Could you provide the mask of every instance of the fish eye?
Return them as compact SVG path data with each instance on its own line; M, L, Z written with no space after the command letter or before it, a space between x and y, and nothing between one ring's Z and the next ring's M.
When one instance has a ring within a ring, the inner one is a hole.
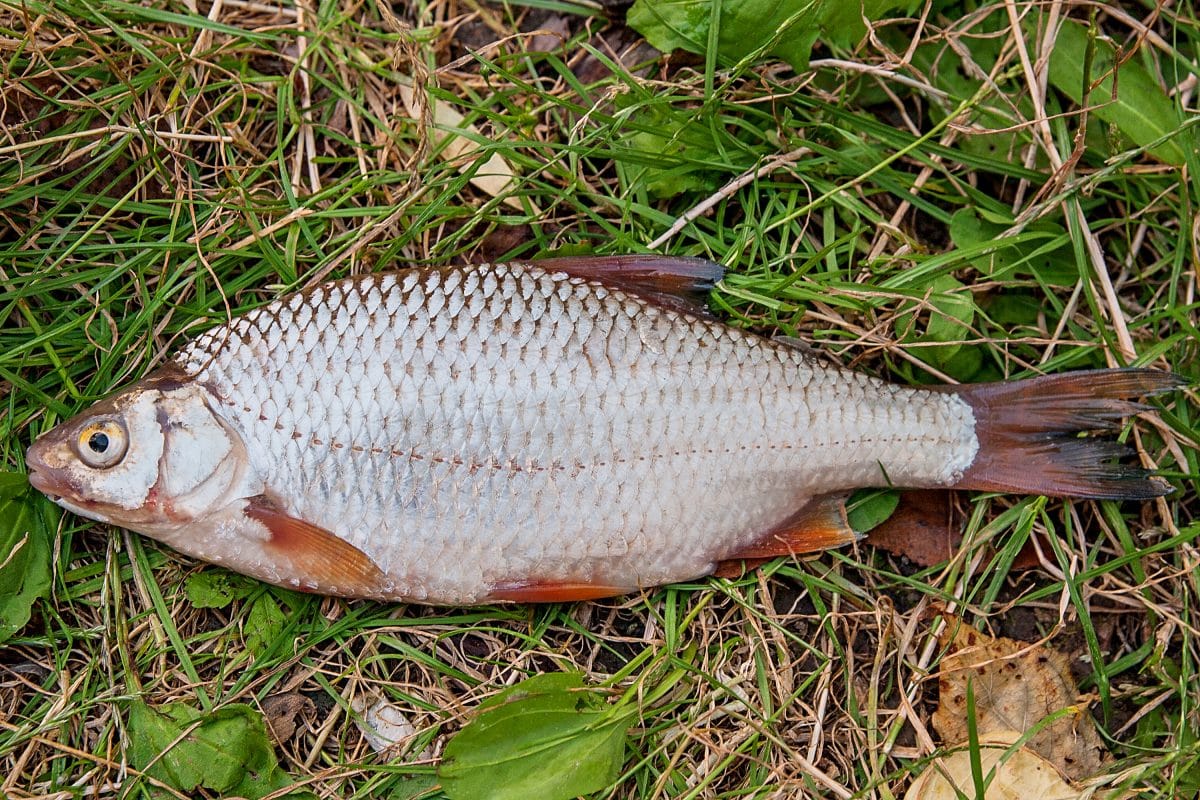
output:
M119 422L110 419L96 421L88 424L80 431L76 444L76 449L81 459L88 465L95 468L106 468L116 465L124 456L127 449L128 439L125 429Z

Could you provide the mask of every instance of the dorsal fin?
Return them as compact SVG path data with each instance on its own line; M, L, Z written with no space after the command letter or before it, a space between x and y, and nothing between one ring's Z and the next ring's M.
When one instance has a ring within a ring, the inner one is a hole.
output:
M636 295L665 308L696 315L709 316L706 303L709 292L723 276L725 270L721 265L699 258L652 255L617 255L613 256L570 256L539 259L531 263L541 268L563 272L576 277L602 282Z
M776 342L815 358L818 357L818 353L811 343L800 338L782 334L772 337L772 341Z

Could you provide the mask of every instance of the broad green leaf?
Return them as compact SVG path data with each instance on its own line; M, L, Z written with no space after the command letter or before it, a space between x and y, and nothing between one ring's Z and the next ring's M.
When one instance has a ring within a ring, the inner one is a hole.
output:
M601 694L583 687L583 676L579 672L537 676L513 687L485 704L482 711L447 744L438 775L450 800L523 800L528 797L543 800L566 800L601 789L616 780L623 762L626 733L631 721L631 711L608 706Z
M541 674L530 677L506 689L480 703L480 711L504 705L511 702L549 695L557 696L585 688L582 672L562 672ZM587 693L588 702L602 702L592 693ZM583 692L579 696L585 696Z
M428 797L438 785L437 777L429 772L400 778L396 784L386 795L387 800L416 800L423 797Z
M992 295L984 299L983 306L988 318L995 324L1006 327L1025 326L1034 326L1045 310L1043 302L1031 294L1014 290Z
M913 64L921 74L928 75L930 82L949 96L945 100L931 99L929 107L932 120L940 121L963 102L977 98L984 86L981 75L991 75L1005 37L984 35L1009 26L1004 10L1000 8L974 28L978 38L972 38L969 53L971 64L966 62L961 54L941 39L927 41L918 47L913 55ZM1033 106L1027 92L1017 90L1004 75L995 78L1000 92L1008 91L1008 96L986 93L959 123L970 127L959 135L956 146L969 153L1003 162L1020 160L1022 146L1031 139L1028 128L1018 124L1033 117ZM908 45L895 30L897 40L891 43L900 49Z
M1054 221L1042 220L1030 224L1019 234L1001 237L1014 221L973 208L963 208L951 217L949 232L954 244L980 272L996 280L1011 280L1015 277L1033 276L1047 285L1073 285L1080 275L1067 232L1064 227Z
M932 313L927 331L928 338L933 341L952 341L969 335L969 327L974 319L975 308L973 296L956 278L944 276L934 280L932 285L935 290L930 299L937 313Z
M948 275L941 275L930 281L928 296L918 315L914 310L898 315L895 328L904 342L935 343L944 343L944 346L920 348L919 356L936 366L945 367L962 348L962 340L970 337L976 309L972 294L956 279Z
M698 120L692 112L678 113L665 103L636 106L632 111L631 118L634 129L625 140L635 158L617 159L625 162L630 184L641 185L655 198L669 198L686 191L710 190L718 184L709 164L725 164L726 160L720 156L707 126ZM616 103L620 108L631 101L623 95Z
M1086 105L1092 108L1092 114L1111 124L1136 144L1144 147L1180 128L1183 122L1180 110L1153 76L1135 59L1127 59L1119 65L1115 99L1113 93L1114 46L1107 39L1097 36L1089 74L1084 75L1089 39L1088 26L1069 20L1063 24L1050 57L1049 78L1052 84L1078 104L1084 105L1084 87L1104 77L1086 98ZM1185 148L1194 151L1197 146L1194 129L1189 129L1147 150L1155 158L1172 165L1183 165L1186 159Z
M224 608L229 605L236 599L244 598L255 591L256 586L240 576L218 568L210 568L190 575L185 582L185 592L192 605L197 608Z
M653 198L664 199L673 197L684 192L706 190L716 182L701 172L700 168L678 158L685 153L686 147L659 134L636 132L629 139L631 146L648 154L654 154L656 159L677 159L677 163L671 166L644 166L636 175L635 181L642 184Z
M207 714L178 701L155 709L140 700L131 705L128 724L129 759L132 766L180 792L189 793L204 789L226 796L238 796L253 800L290 785L293 781L279 766L269 741L263 719L250 705L232 704ZM151 796L167 795L150 788ZM303 797L307 793L291 793L288 797Z
M856 3L837 0L698 0L637 0L627 13L627 24L640 33L655 47L665 52L678 49L700 54L708 52L712 25L717 24L716 48L718 60L726 66L758 51L785 60L798 71L806 68L813 44L819 39L844 47L851 46L866 34L863 17L873 20L896 8L911 8L912 0L862 0Z
M934 358L941 371L961 382L979 382L986 379L979 377L984 366L983 359L984 346L971 344L958 347L948 356L938 356Z
M246 648L256 655L262 655L281 636L286 625L287 620L275 598L268 592L263 592L254 602L247 616L244 628Z
M852 47L868 32L864 19L873 21L881 19L891 12L899 9L908 12L917 8L922 4L908 0L853 0L849 2L833 0L810 0L809 2L795 3L794 5L815 7L818 16L820 33L818 39L842 47Z
M6 641L29 621L33 604L36 599L48 596L51 585L51 541L56 508L43 496L32 489L25 475L16 473L0 473L0 643Z
M887 520L899 505L900 495L898 491L889 489L871 489L857 491L847 504L847 515L850 528L857 533L867 533Z

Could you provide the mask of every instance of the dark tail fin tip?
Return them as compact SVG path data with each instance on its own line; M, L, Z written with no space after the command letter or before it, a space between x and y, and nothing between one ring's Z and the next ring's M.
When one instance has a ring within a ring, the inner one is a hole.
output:
M960 488L1082 498L1143 500L1170 494L1174 487L1146 469L1111 462L1132 452L1128 447L1104 439L1080 438L1080 432L1117 429L1120 419L1152 408L1131 399L1169 392L1189 383L1181 376L1158 370L1137 368L1075 372L1012 382L949 387L973 408L979 449L974 460L956 486Z

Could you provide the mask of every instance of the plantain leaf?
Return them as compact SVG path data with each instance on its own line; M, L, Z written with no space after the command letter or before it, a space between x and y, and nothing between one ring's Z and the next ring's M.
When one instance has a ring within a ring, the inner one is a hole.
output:
M709 191L716 187L717 180L711 166L723 163L719 145L712 138L709 125L690 112L682 113L675 111L667 103L645 104L637 103L622 96L615 103L622 109L628 102L633 110L630 114L635 128L625 136L629 156L617 160L627 162L624 171L631 186L642 186L654 198L669 198L686 191L704 190Z
M900 492L892 489L866 489L855 492L847 504L847 517L851 529L857 533L867 533L889 519L896 509L900 500Z
M29 621L33 602L48 595L51 585L51 545L56 509L44 496L32 490L25 475L16 473L0 473L0 643L6 641Z
M740 0L736 2L721 0L637 0L627 13L627 24L641 34L656 48L665 52L680 49L699 54L707 53L713 24L717 24L716 55L721 63L732 64L757 51L783 59L798 71L806 68L813 44L819 39L844 47L851 46L866 34L864 19L876 20L895 8L910 9L916 5L910 0L860 0L854 3L835 0Z
M536 676L513 687L483 705L483 710L447 744L438 775L447 796L452 800L515 800L534 797L540 800L566 800L601 789L617 779L623 760L625 738L633 713L608 705L600 693L585 688L581 673L562 673Z
M1084 68L1090 39L1087 25L1068 20L1063 24L1050 57L1049 78L1052 84L1078 104L1085 105L1084 87L1104 75L1103 79L1088 95L1086 102L1096 117L1113 125L1137 145L1148 148L1146 152L1167 164L1184 165L1186 158L1185 149L1195 151L1196 143L1194 128L1183 131L1155 146L1150 144L1180 129L1184 121L1177 106L1146 68L1133 59L1125 60L1118 68L1116 94L1113 98L1114 45L1105 38L1096 37L1090 72L1085 77Z
M947 93L947 99L931 102L929 108L932 120L940 121L961 103L976 97L985 84L980 76L992 74L1005 40L999 33L1009 26L1001 5L997 11L982 19L975 31L980 37L972 39L969 55L958 52L940 39L927 40L917 47L913 54L913 65L923 74L928 75L932 84ZM1027 94L1012 87L1009 82L1015 79L1000 75L995 77L996 95L986 94L963 121L971 127L959 137L956 146L968 153L1005 164L1021 159L1021 149L1031 138L1028 129L1019 125L1020 121L1033 117L1032 102ZM895 41L894 46L907 46L907 41ZM974 64L968 65L966 57Z
M940 345L921 348L920 355L934 365L943 368L950 365L963 348L962 340L970 337L976 309L973 296L958 280L949 275L940 275L930 281L927 301L928 311L922 310L918 313L916 304L909 310L897 316L896 329L902 341ZM972 368L972 362L958 364L959 370Z
M194 573L186 579L184 589L189 600L195 608L224 608L229 605L236 599L241 599L251 594L258 588L257 584L241 576L219 568L209 568L202 571Z
M1004 232L1014 223L1014 219L997 216L978 208L962 208L952 216L949 227L950 236L956 248L962 250L973 266L985 275L997 280L1006 280L1032 275L1045 284L1071 286L1078 280L1079 272L1067 232L1063 226L1051 220L1042 220L1031 223L1019 234L1003 237Z
M206 788L223 796L237 796L255 800L290 785L294 782L279 766L269 740L263 719L250 705L232 704L207 714L178 701L155 709L140 700L131 705L128 722L129 760L134 767L179 792L190 793ZM293 798L312 797L309 793L296 792L286 795ZM151 788L151 796L171 796Z
M287 623L287 619L276 600L269 591L264 591L254 602L247 616L244 626L245 641L247 649L257 656L264 655L267 651L283 633Z

